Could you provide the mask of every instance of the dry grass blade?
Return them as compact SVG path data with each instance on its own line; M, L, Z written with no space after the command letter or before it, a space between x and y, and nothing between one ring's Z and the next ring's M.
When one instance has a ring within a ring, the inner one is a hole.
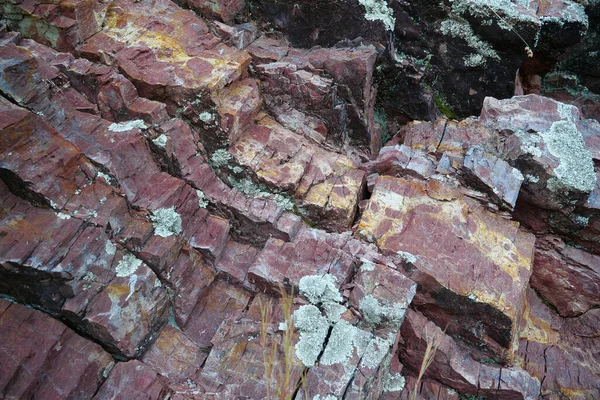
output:
M435 353L440 345L446 330L439 332L436 329L435 334L429 335L426 329L425 334L425 339L427 344L424 355L420 368L418 376L413 390L411 394L410 400L416 400L420 385L423 377L425 373L432 363L435 357Z

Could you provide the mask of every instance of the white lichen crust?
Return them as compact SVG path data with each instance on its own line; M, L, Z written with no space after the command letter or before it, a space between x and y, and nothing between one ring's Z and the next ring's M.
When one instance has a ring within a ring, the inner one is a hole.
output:
M147 129L147 127L143 120L139 119L135 120L117 123L112 123L108 128L109 131L116 132L123 132L138 128L142 130Z
M162 208L154 211L150 217L155 231L155 234L162 237L168 237L172 235L181 233L182 229L182 220L180 215L175 210L175 206L168 208Z
M118 264L116 268L116 277L127 277L132 275L139 267L142 263L142 260L139 259L134 255L128 252Z
M395 26L395 18L393 14L393 9L390 8L386 0L359 0L359 2L365 9L365 19L372 21L382 21L386 29L386 30L393 31Z
M558 158L560 165L553 170L556 178L548 181L549 189L556 191L561 188L588 193L592 191L595 187L597 179L591 154L585 147L583 138L576 125L571 121L555 121L549 130L541 134L549 152L553 155Z

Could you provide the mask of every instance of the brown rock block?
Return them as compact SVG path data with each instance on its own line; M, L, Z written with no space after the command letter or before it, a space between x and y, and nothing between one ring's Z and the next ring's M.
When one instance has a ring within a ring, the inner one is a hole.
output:
M269 38L263 36L251 43L246 49L252 57L252 60L255 65L266 64L279 61L288 54L289 47L285 41Z
M226 273L236 281L240 283L246 282L246 277L248 270L253 264L260 250L251 246L232 241L229 241L215 267L218 271Z
M499 365L478 363L451 338L443 333L441 329L418 312L409 309L401 330L401 337L398 349L401 362L416 375L420 369L421 364L428 343L435 343L436 348L433 361L424 375L465 394L500 399L537 399L540 388L540 381L518 367L503 367Z
M437 181L426 183L389 177L379 177L375 189L357 228L358 235L377 244L383 254L399 254L402 259L417 268L407 275L420 285L420 294L415 298L416 306L442 326L448 325L448 332L470 338L476 342L508 348L513 344L514 334L530 275L533 256L533 237L518 230L518 224L485 211L478 203L461 195L453 188ZM451 323L452 317L460 307L461 327Z
M436 163L426 154L419 150L415 150L405 145L384 146L376 159L365 164L363 168L370 174L376 173L380 175L387 175L400 177L405 176L411 176L421 179L427 179L435 173L436 169Z
M593 255L577 248L569 246L557 237L548 236L539 238L536 242L536 249L530 286L546 301L554 306L562 317L573 317L578 316L600 305L600 256Z
M396 136L401 142L415 150L420 150L426 153L436 153L443 138L447 123L447 119L439 119L433 122L425 121L416 121L408 123L401 128ZM388 145L394 144L395 139L393 139Z
M90 398L97 390L114 364L112 357L98 345L81 337L70 330L63 324L43 312L30 309L4 300L0 300L0 356L3 361L0 367L0 392L5 399L29 398L50 399L63 399Z
M166 385L161 380L157 373L149 366L137 360L125 362L119 362L112 370L108 378L100 388L93 398L99 400L108 398L125 400L135 398L142 398L150 400L158 400L170 396L170 391Z
M538 298L533 290L529 289L527 293L527 306L521 320L519 354L518 360L523 368L542 382L540 394L545 398L566 398L580 400L596 398L600 396L600 389L598 385L598 377L600 373L600 340L598 336L600 321L600 310L594 309L578 317L572 318L562 318L548 307Z

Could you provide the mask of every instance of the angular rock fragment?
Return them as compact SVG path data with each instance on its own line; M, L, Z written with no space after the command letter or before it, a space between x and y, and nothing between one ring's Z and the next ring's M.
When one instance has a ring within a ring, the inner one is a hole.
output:
M37 398L91 398L105 379L114 364L113 358L97 344L85 339L69 329L62 323L42 312L0 299L0 335L3 339L0 345L0 356L3 361L0 367L0 392L4 398L22 398L31 396Z
M536 241L536 249L531 280L531 287L546 301L554 306L562 317L573 317L578 316L600 305L600 256L590 254L577 248L569 246L557 237L548 236L540 238Z
M229 284L226 280L216 279L199 299L194 308L190 313L182 328L187 337L196 345L202 348L206 348L210 347L211 341L221 323L225 320L239 316L245 309L251 298L251 293L245 289Z
M129 399L139 397L156 400L170 396L170 391L167 386L163 383L157 373L149 366L137 360L133 360L126 362L119 362L112 370L108 378L100 388L93 398L98 400L107 398L120 399Z
M467 182L487 192L496 203L503 207L514 209L521 185L524 181L524 177L518 169L512 167L505 161L487 152L479 146L473 146L467 151L464 162L464 177Z
M513 133L505 143L504 155L511 164L519 169L525 178L523 186L523 195L526 200L542 208L555 209L576 204L583 204L595 187L597 180L591 153L586 149L580 126L587 126L576 108L550 99L534 95L512 97L507 100L485 99L480 120L487 125L499 130L506 130ZM600 125L595 131L600 132Z
M401 362L416 374L420 369L421 363L427 346L430 342L435 348L435 355L433 361L425 373L425 377L432 377L444 384L456 390L469 395L490 397L500 399L512 399L516 398L531 399L536 399L540 391L540 381L522 369L514 367L503 367L499 365L479 363L470 358L470 354L462 349L458 343L444 333L441 329L418 312L409 309L404 323L401 329L401 339L399 347L399 354Z
M533 290L529 289L527 293L527 306L521 320L519 350L517 360L525 370L542 382L540 392L540 396L553 397L566 397L579 400L595 398L600 395L597 378L600 373L600 341L597 335L600 319L600 310L594 309L576 318L562 318L549 308L538 298Z
M474 201L460 195L456 189L437 181L426 183L390 177L378 177L373 193L358 225L357 232L359 236L375 243L384 254L415 255L408 262L417 268L409 270L408 276L420 285L420 292L415 298L415 306L454 335L460 335L476 343L487 344L495 353L502 348L511 349L514 344L516 326L524 300L524 291L528 284L533 256L533 237L518 230L518 225L486 211ZM454 324L452 316L460 310L460 324Z
M272 292L277 290L280 285L292 286L297 294L300 280L305 275L330 274L335 277L340 285L347 282L356 267L357 261L348 253L340 249L345 244L331 243L326 233L315 229L304 229L298 234L293 242L285 242L275 239L269 240L248 271L248 280L253 283L259 288Z

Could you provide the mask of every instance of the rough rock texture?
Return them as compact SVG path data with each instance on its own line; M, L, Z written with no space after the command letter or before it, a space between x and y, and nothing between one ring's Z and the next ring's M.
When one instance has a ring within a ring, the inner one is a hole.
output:
M290 0L216 1L125 0L44 2L11 0L0 5L0 355L0 398L81 399L358 399L591 399L600 397L599 281L600 249L600 132L596 64L598 3L562 0L414 2L363 0L296 2ZM435 351L430 366L419 376L424 355Z

